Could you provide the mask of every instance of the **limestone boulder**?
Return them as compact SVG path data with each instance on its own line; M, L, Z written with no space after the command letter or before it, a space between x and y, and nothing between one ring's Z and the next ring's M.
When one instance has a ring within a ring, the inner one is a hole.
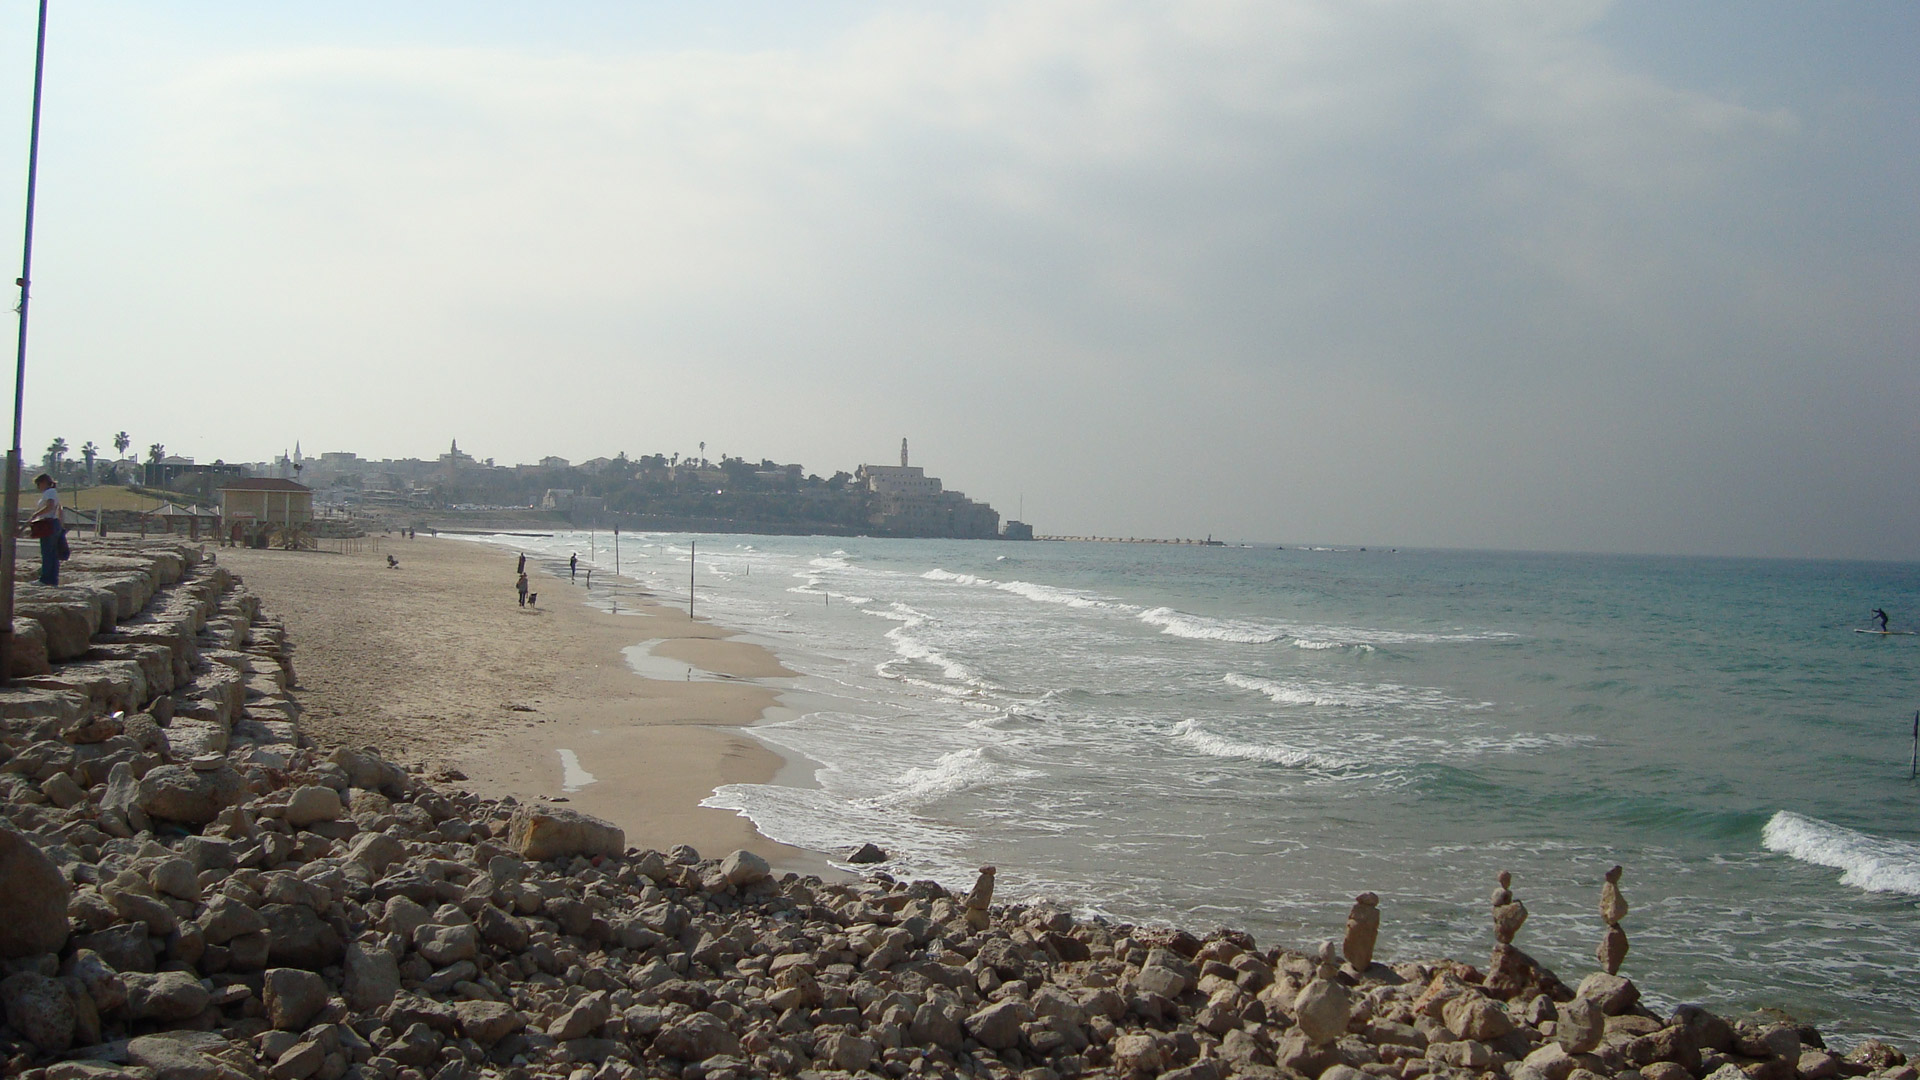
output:
M97 953L106 963L119 972L153 972L156 968L155 951L145 923L126 923L110 926L97 932L77 934L72 941L76 949L86 949ZM111 909L94 893L92 899L112 917Z
M761 856L745 850L735 850L722 860L720 871L728 884L737 888L747 887L767 879L771 873L770 864Z
M444 926L429 923L421 926L413 933L413 944L419 954L437 967L443 967L463 961L474 961L478 955L479 935L477 929L471 924Z
M49 657L47 633L41 623L33 619L16 617L13 621L14 634L8 674L12 678L24 678L47 674L52 671Z
M508 846L524 858L539 861L577 856L599 856L617 857L626 850L623 830L607 822L566 808L522 805L517 807L510 818L507 837Z
M454 1007L461 1033L483 1047L489 1047L525 1026L525 1018L511 1006L500 1002L477 1000L456 1002Z
M153 818L193 825L204 825L211 822L224 808L244 802L250 794L242 777L229 764L221 763L218 768L203 772L186 765L162 765L150 770L139 782L139 807Z
M1015 999L1002 1001L985 1007L968 1016L963 1024L967 1033L984 1046L996 1050L1006 1050L1018 1046L1022 1032L1022 1025L1032 1022L1036 1017L1031 1007L1025 1002Z
M388 867L406 855L406 848L397 840L381 832L365 832L353 838L344 860L348 865L365 872L368 878L376 879L385 873Z
M1593 1000L1605 1015L1614 1016L1624 1013L1638 1002L1640 995L1638 988L1632 981L1620 976L1603 972L1596 972L1583 979L1576 991L1576 997Z
M304 1031L310 1020L327 1004L329 989L322 977L314 972L293 968L272 968L264 974L264 1002L268 1020L274 1028L284 1031Z
M310 907L303 904L273 903L262 906L257 912L267 924L268 964L314 971L340 963L345 955L345 944L339 932L324 920Z
M1559 1006L1555 1032L1556 1041L1567 1053L1576 1055L1588 1053L1598 1047L1604 1035L1605 1014L1598 1002L1591 998L1581 996Z
M241 1075L212 1056L233 1047L229 1040L211 1031L168 1031L134 1038L127 1043L126 1055L132 1065L149 1070L155 1080L234 1080Z
M397 958L387 949L371 946L358 940L346 946L344 995L349 1006L359 1011L373 1011L383 1008L391 1002L400 989L400 976Z
M267 929L267 922L256 910L239 901L225 895L215 895L199 918L205 937L210 944L223 945L235 937L262 932Z
M8 825L0 824L0 911L0 957L10 958L57 952L67 943L70 927L67 910L73 889L53 861L24 835Z
M908 1034L916 1044L937 1046L950 1052L961 1048L964 1035L960 1018L952 1011L942 1008L938 1003L930 1002L918 1007L911 1021Z
M61 972L63 977L77 979L89 997L98 1013L108 1013L122 1006L126 999L126 986L120 974L97 953L89 949L77 948L64 964Z
M7 1024L46 1054L62 1053L72 1045L78 1019L72 998L61 981L33 972L19 972L0 981L0 998Z
M1324 979L1314 979L1304 986L1294 1001L1294 1012L1298 1029L1313 1046L1322 1046L1338 1038L1345 1033L1351 1010L1351 1003L1345 987L1337 982Z
M688 1062L703 1061L715 1056L734 1053L739 1047L738 1037L713 1013L699 1012L664 1027L655 1036L653 1047L664 1055Z
M209 992L192 973L177 971L163 971L151 974L131 973L124 976L127 992L126 1012L130 1019L169 1022L191 1019L204 1012L211 1000Z
M319 785L306 785L295 789L291 792L283 820L290 826L297 829L303 829L319 822L338 820L342 816L343 808L338 792L331 788Z
M21 586L15 607L15 618L31 620L41 627L48 659L55 662L72 660L84 655L90 647L91 637L100 630L100 609L92 601L64 596L59 590L36 586Z
M347 774L351 787L369 791L378 791L390 797L400 797L407 788L407 778L404 771L375 754L342 747L334 750L328 757L330 762L341 767Z
M547 1034L560 1042L588 1036L599 1030L612 1015L612 1009L606 993L597 991L587 995L548 1026Z
M1464 994L1448 1001L1442 1008L1443 1021L1449 1029L1470 1040L1486 1042L1499 1038L1512 1031L1514 1026L1507 1012L1490 999L1476 994Z
M858 1073L868 1069L879 1052L872 1040L850 1033L832 1032L817 1043L816 1060L834 1069L852 1073Z

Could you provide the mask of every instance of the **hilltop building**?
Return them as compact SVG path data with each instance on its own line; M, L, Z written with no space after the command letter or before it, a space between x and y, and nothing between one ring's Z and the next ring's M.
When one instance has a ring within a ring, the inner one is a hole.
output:
M894 535L992 539L998 536L1000 515L987 504L974 502L959 491L944 490L940 479L927 476L922 467L909 466L907 439L902 438L900 466L861 465L855 475L856 482L864 486L871 495L870 525L877 531Z

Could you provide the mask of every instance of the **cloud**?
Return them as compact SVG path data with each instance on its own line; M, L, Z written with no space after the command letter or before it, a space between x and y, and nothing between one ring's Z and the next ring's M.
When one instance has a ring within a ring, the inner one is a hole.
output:
M882 7L826 36L748 47L267 46L216 52L160 67L133 109L140 138L113 151L121 180L142 195L92 225L97 257L129 267L117 298L149 327L148 348L225 375L299 387L314 412L296 417L345 445L446 428L485 431L503 458L687 448L696 439L829 469L883 453L903 431L939 453L948 482L1000 500L1045 486L1041 506L1077 531L1186 531L1197 516L1244 535L1516 546L1737 547L1779 512L1775 474L1750 465L1788 447L1816 485L1840 471L1817 432L1916 389L1887 351L1913 341L1911 248L1897 244L1869 269L1804 224L1820 123L1782 104L1740 102L1635 70L1593 34L1606 5L1037 2L941 10ZM1846 373L1811 425L1795 411L1834 368ZM1760 548L1809 551L1832 539L1777 530ZM127 345L103 327L72 338L107 356ZM1920 523L1909 498L1885 524ZM1920 453L1910 427L1894 450Z

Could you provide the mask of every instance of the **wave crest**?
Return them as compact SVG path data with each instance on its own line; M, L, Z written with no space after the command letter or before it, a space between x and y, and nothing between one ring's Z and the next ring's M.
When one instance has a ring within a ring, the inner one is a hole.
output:
M1881 838L1788 811L1777 811L1762 829L1762 844L1767 848L1806 863L1843 870L1839 883L1868 891L1920 895L1920 843Z
M1267 762L1285 767L1330 772L1344 771L1354 767L1354 763L1334 755L1280 745L1259 744L1230 739L1204 730L1196 719L1186 719L1175 725L1171 733L1176 740L1208 756Z
M1193 615L1167 607L1158 607L1139 613L1138 618L1143 622L1161 627L1162 634L1197 640L1211 640L1251 644L1264 644L1279 640L1284 634L1280 628L1246 622Z

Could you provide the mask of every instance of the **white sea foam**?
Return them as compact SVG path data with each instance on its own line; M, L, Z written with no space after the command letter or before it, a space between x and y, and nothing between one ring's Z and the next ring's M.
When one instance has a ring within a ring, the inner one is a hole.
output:
M1096 608L1117 610L1132 613L1140 610L1136 605L1126 604L1107 597L1020 580L999 580L937 568L921 574L922 579L963 585L985 587L1021 596L1032 601L1086 609Z
M1763 846L1803 862L1843 870L1839 883L1869 891L1920 895L1920 843L1880 838L1788 811L1778 811L1764 826L1762 836Z
M1176 740L1208 756L1261 761L1288 767L1326 771L1339 771L1352 768L1353 763L1336 756L1308 749L1235 740L1206 731L1196 719L1186 719L1175 725L1171 732Z
M1168 607L1157 607L1141 612L1137 617L1143 622L1161 627L1164 634L1182 638L1252 644L1262 644L1276 641L1285 634L1281 628L1244 621L1222 619L1188 614Z
M1304 650L1315 651L1350 649L1356 652L1375 652L1375 646L1367 643L1332 641L1295 637L1291 643L1293 647Z
M1230 685L1260 693L1276 704L1352 708L1370 708L1389 707L1404 709L1439 710L1458 705L1455 700L1436 690L1389 684L1347 684L1300 678L1279 680L1229 673L1222 678Z
M885 609L862 609L868 614L900 623L883 635L891 644L895 658L877 665L876 671L885 677L898 679L903 676L893 666L899 661L914 661L938 667L948 680L976 689L998 689L966 665L952 659L933 646L911 633L915 628L928 624L930 617L924 613L898 602ZM934 689L953 692L955 688L935 685Z
M894 779L894 790L867 802L875 806L911 807L924 805L988 783L1039 777L1039 773L1007 764L991 753L990 748L982 746L953 751L942 756L930 766L910 768Z
M1296 648L1319 650L1350 647L1366 651L1377 645L1459 642L1479 642L1518 638L1517 634L1497 631L1456 630L1445 632L1404 631L1342 626L1301 626L1198 615L1167 607L1157 607L1138 613L1139 620L1162 628L1162 633L1183 638L1250 644L1265 644L1288 638Z

